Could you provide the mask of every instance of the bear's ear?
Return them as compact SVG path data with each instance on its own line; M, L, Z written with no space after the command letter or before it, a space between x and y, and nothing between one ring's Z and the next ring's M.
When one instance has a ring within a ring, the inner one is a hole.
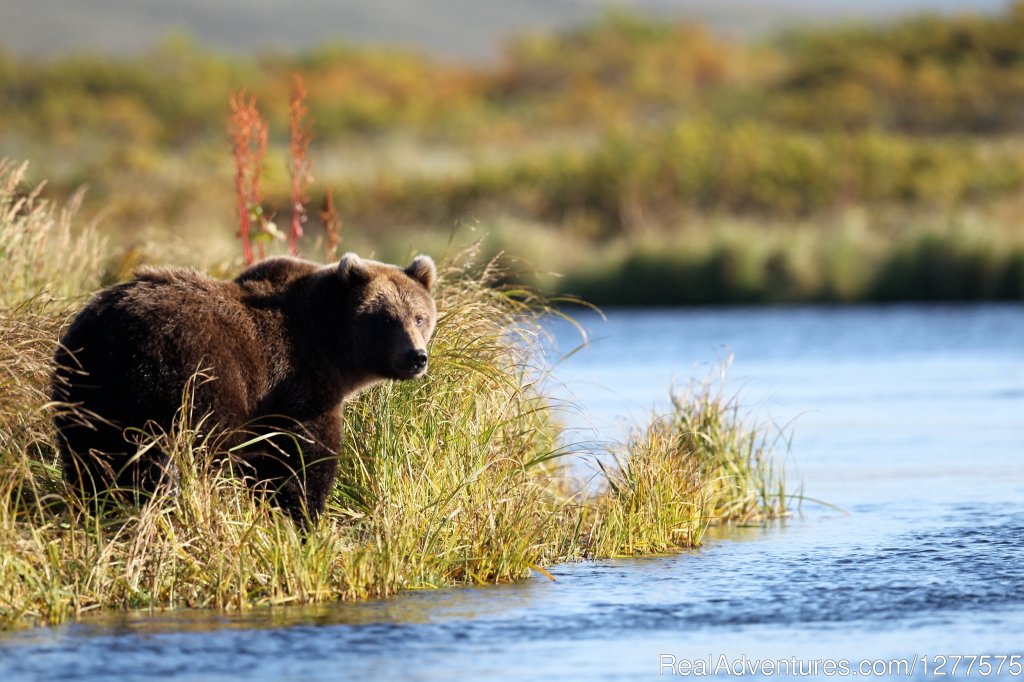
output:
M416 257L404 271L408 276L422 284L428 291L432 291L436 276L436 267L434 262L429 256L421 255Z
M369 271L362 259L354 253L350 252L344 255L340 260L337 267L337 274L339 279L343 285L348 285L358 281L365 281L369 276Z

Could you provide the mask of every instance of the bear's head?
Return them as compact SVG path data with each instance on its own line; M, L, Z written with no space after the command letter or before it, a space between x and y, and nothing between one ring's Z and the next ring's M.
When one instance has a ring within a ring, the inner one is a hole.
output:
M406 268L360 258L354 252L343 255L337 266L337 276L348 293L353 315L351 322L352 360L368 374L385 379L413 379L425 374L428 360L427 347L436 323L436 307L431 294L436 276L435 264L429 256L417 256Z

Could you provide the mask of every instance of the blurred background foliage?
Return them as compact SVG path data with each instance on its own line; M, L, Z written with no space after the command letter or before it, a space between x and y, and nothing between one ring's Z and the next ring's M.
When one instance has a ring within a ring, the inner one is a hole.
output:
M208 265L236 256L226 125L229 94L242 88L254 92L272 127L265 209L288 210L287 110L292 71L304 76L314 125L314 205L331 189L343 221L342 248L402 261L411 251L440 251L481 238L488 253L503 252L520 278L551 291L579 294L601 304L674 304L805 301L1022 299L1024 286L1024 2L1013 2L997 15L922 16L881 24L807 28L752 42L729 41L698 25L657 22L616 10L575 31L525 35L510 42L497 63L470 66L391 49L330 44L301 54L266 53L256 57L226 56L201 49L181 34L134 58L87 54L36 60L0 52L0 156L31 160L31 172L50 181L47 192L64 194L86 185L84 209L118 248L108 268L111 281L141 261L166 260ZM307 227L307 254L319 258L316 221Z

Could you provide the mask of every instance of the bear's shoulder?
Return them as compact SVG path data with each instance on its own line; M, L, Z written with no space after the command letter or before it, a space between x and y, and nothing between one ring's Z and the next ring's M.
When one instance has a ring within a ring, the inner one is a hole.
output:
M284 256L267 259L247 268L235 278L234 282L239 285L248 288L256 287L277 289L282 288L297 279L315 273L322 267L309 261L291 257Z

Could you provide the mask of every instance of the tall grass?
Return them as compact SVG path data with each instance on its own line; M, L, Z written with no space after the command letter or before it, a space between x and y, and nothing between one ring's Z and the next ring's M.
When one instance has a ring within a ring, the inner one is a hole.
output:
M381 549L381 559L394 563L403 583L437 585L458 581L484 582L522 577L529 567L580 555L573 525L564 522L574 498L564 485L557 460L562 445L546 399L535 389L530 353L531 340L539 333L536 309L487 285L489 273L472 275L451 266L443 276L444 286L440 292L441 311L432 351L430 381L384 385L360 398L347 412L339 504L361 515L360 527Z
M707 524L784 514L782 491L756 435L721 397L707 392L676 401L669 417L657 420L619 453L619 465L607 466L607 485L597 494L573 487L566 469L566 446L549 398L539 389L534 343L546 308L541 300L489 286L499 273L469 266L466 259L447 263L437 290L440 312L429 377L423 381L380 385L347 406L340 478L319 526L303 534L288 517L253 497L233 476L212 463L218 447L184 392L179 419L168 433L152 433L144 447L160 447L178 462L182 475L174 490L162 490L145 505L120 504L97 511L67 496L56 461L48 400L49 360L72 297L94 286L100 270L90 233L69 233L67 250L42 249L42 258L54 258L79 275L75 282L63 282L64 270L47 262L19 300L14 294L0 302L0 628L54 623L99 609L200 607L234 609L391 595L399 590L512 580L560 561L658 551L695 545ZM11 235L22 225L44 225L62 235L61 220L46 221L48 207L36 205L26 217L9 212L0 232ZM4 258L4 268L26 279L18 267L38 269L32 260Z
M81 201L81 194L76 194L66 206L60 208L41 197L44 185L26 186L27 163L17 164L8 160L0 160L0 284L0 304L14 305L44 293L53 298L69 298L93 289L100 281L100 262L103 242L92 227L73 229L71 223Z
M654 417L648 426L635 430L619 452L615 453L614 467L602 466L608 489L592 503L599 518L589 547L596 556L613 556L657 552L699 545L709 525L722 522L753 523L784 515L787 508L784 477L773 452L773 443L769 429L745 426L737 401L721 394L721 383L706 381L672 393L670 413Z
M685 221L676 232L653 229L606 242L600 249L579 241L571 244L575 262L565 276L544 283L555 293L570 293L600 305L644 305L745 304L811 302L1021 300L1024 296L1024 238L1010 216L1020 210L1020 201L1012 201L995 210L918 212L893 207L886 211L868 212L852 209L835 213L824 220L766 221L723 216Z

